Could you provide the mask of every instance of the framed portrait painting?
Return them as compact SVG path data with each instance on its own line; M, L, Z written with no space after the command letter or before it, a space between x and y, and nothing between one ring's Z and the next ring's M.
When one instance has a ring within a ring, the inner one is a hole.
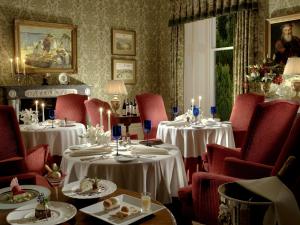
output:
M290 15L268 19L267 18L266 27L266 49L265 51L268 56L274 59L276 63L286 64L287 58L294 56L300 57L300 14L293 14L295 15Z
M73 25L30 21L26 20L15 20L15 56L22 60L25 66L26 72L31 74L52 73L59 73L63 72L68 73L77 73L77 27Z
M112 32L112 54L115 55L132 55L132 56L136 55L136 35L135 31L121 30L113 29Z
M112 79L115 80L123 80L125 84L135 84L136 82L136 61L133 59L112 59Z

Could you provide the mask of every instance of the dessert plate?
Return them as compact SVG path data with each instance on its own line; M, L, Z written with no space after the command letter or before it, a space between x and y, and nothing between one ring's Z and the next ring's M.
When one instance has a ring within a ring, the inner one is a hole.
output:
M118 186L114 183L110 181L101 179L100 182L100 188L96 191L84 192L84 193L79 190L80 185L80 181L73 182L65 185L64 186L62 190L62 193L66 196L77 199L91 199L103 197L108 195L116 191L117 187Z
M18 225L22 224L31 225L51 225L65 223L63 222L67 221L76 215L77 211L77 209L72 205L68 203L62 202L50 201L48 204L51 211L51 217L50 217L46 219L38 220L35 216L35 208L37 204L37 203L26 204L26 205L16 209L8 214L6 218L7 222L12 225Z
M120 207L125 206L129 208L134 208L135 212L126 217L122 218L116 218L114 215L121 209L119 208L111 210L105 210L104 206L103 205L103 201L89 206L84 208L80 209L82 212L102 220L110 224L117 225L126 225L131 224L141 219L159 211L165 208L164 206L153 203L151 203L151 207L148 213L141 213L141 199L137 198L124 194L115 197L118 198L118 199L120 203Z
M0 189L0 209L13 209L29 204L36 202L36 199L39 193L44 193L44 194L47 198L50 194L51 193L49 189L42 186L34 185L21 185L22 189L25 191L27 191L33 194L34 196L33 198L27 201L22 202L18 203L11 203L9 200L10 197L12 193L11 192L10 187L8 187Z

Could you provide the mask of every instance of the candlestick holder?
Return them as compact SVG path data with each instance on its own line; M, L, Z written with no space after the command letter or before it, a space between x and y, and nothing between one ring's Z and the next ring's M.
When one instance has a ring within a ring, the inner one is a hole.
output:
M19 73L16 73L12 74L12 78L13 76L17 81L18 86L27 85L29 85L29 74Z

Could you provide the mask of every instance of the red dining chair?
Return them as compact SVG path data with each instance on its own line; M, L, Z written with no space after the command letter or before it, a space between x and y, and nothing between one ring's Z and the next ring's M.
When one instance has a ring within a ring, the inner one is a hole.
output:
M58 119L63 119L67 118L67 120L75 121L83 124L86 125L86 111L84 103L85 100L87 100L87 96L86 95L72 94L68 94L66 95L58 96L57 99L55 109L55 117Z
M103 124L105 132L107 129L108 131L108 125L107 110L111 110L110 104L106 102L95 98L93 98L88 100L87 100L84 102L87 114L90 120L91 125L94 126L99 125L100 123L100 115L99 108L102 107L103 109ZM115 124L115 123L113 115L112 114L111 121L111 125Z
M147 93L143 93L145 94L138 95L137 94L136 99L142 123L142 125L144 120L151 120L151 127L152 127L150 132L148 135L149 138L152 139L156 138L156 134L159 122L168 120L167 114L165 109L164 102L162 96L155 94Z
M235 157L244 160L259 163L270 165L274 165L274 164L285 141L297 113L299 105L293 102L276 100L274 101L258 104L252 117L250 123L245 142L243 147L233 149L214 144L208 144L207 147L208 171L210 172L222 174L224 173L224 159L227 157Z
M26 150L23 143L19 126L15 112L13 108L14 107L1 105L0 108L0 134L1 138L0 147L0 171L2 171L0 178L0 183L8 177L13 176L17 176L21 177L26 175L26 173L30 173L35 175L42 180L44 179L38 175L43 175L44 170L44 166L47 161L49 154L48 145L40 145L35 147L31 149Z
M287 138L274 165L269 165L243 160L235 158L235 163L232 163L233 158L229 158L229 163L225 167L224 175L206 172L198 172L193 174L192 181L192 185L180 189L178 194L180 199L182 215L183 215L184 224L191 224L191 219L207 225L217 225L218 223L219 199L218 188L221 184L235 181L239 179L256 179L264 177L276 175L283 165L287 158L291 155L295 155L300 160L300 138L299 140L300 132L300 117L298 116L294 122ZM291 190L296 194L296 198L299 202L299 186L298 189ZM225 163L226 165L226 158Z
M251 119L255 109L255 108L259 102L260 103L264 102L265 97L263 95L259 95L251 93L246 93L248 94L242 94L237 96L231 112L230 119L229 119L232 124L233 134L234 134L235 146L238 147L242 147L245 140L246 135L249 125Z

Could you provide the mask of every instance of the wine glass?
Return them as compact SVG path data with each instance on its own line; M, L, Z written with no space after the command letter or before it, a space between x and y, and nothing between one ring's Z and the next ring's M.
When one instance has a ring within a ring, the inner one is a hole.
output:
M215 118L216 116L217 110L216 106L211 106L211 109L210 109L212 116L212 118Z
M174 121L175 119L178 115L179 113L178 106L174 106L173 108L172 106L172 110Z
M149 134L151 130L151 120L144 120L144 132L146 133L147 137L146 136L147 140L147 144L145 145L149 146Z
M55 110L51 109L49 111L49 117L52 121L52 128L54 128L54 125L53 125L55 117Z
M121 135L121 126L119 125L113 125L112 129L112 133L113 139L114 139L116 140L117 150L116 156L119 156L118 149L118 140L120 139Z
M195 106L193 108L193 114L195 118L195 122L197 122L198 121L197 117L199 116L200 112L200 111L199 107Z

